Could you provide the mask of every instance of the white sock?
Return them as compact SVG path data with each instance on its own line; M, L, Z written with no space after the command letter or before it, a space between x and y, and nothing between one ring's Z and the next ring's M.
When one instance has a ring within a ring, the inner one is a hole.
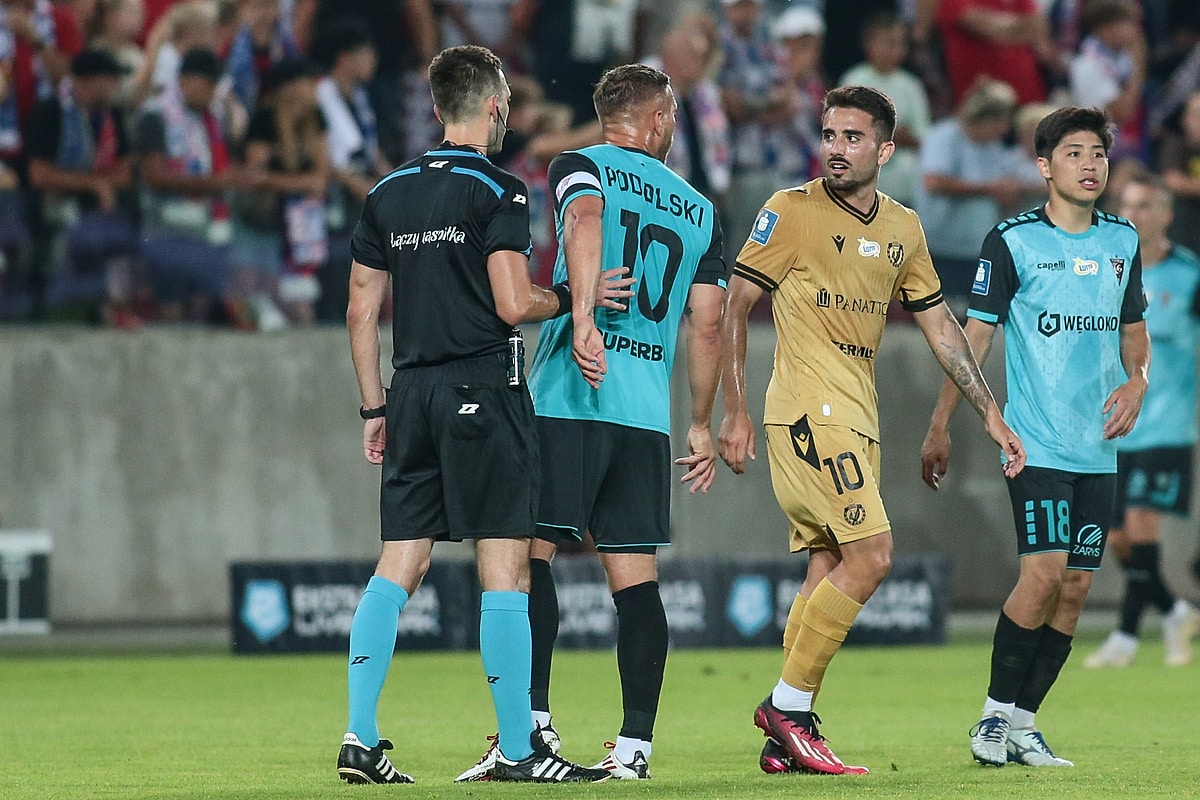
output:
M1015 708L1015 703L1000 703L989 696L986 699L983 709L983 717L991 716L993 713L1000 712L1011 721Z
M552 727L551 726L552 715L547 711L532 710L533 721L537 727L542 728Z
M1177 598L1173 606L1168 615L1174 617L1183 617L1188 615L1190 607L1190 604L1182 598Z
M639 739L618 736L613 751L614 758L624 764L629 764L633 762L637 752L641 751L646 760L650 758L652 747L651 742Z
M1035 712L1029 711L1015 706L1011 716L1011 727L1015 729L1036 729L1035 722Z
M781 678L772 692L772 704L781 711L790 711L807 712L812 710L814 692L800 690L788 684Z
M1123 651L1134 653L1138 647L1138 638L1123 631L1119 630L1114 630L1110 635L1110 640Z

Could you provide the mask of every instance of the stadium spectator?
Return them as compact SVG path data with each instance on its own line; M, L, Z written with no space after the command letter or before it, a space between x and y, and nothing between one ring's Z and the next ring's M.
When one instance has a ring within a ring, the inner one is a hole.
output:
M179 74L179 67L183 54L193 49L202 48L217 50L217 6L209 0L185 0L170 8L157 22L147 38L143 67L136 77L139 98L147 98L175 85Z
M820 173L821 112L826 86L819 72L825 25L819 13L810 7L796 6L788 9L772 22L771 30L779 55L782 81L781 86L787 93L786 100L788 115L775 130L779 160L777 167L778 185L794 185L805 182Z
M1039 70L1039 55L1051 53L1048 25L1035 0L940 0L937 11L948 76L953 86L956 105L960 105L981 76L1004 82L1013 87L1021 104L1046 100L1046 89Z
M131 110L135 108L138 98L137 74L141 71L146 57L137 40L142 30L144 15L143 0L98 0L88 35L88 47L95 49L104 49L113 54L126 70L117 99L118 105Z
M1174 220L1169 230L1171 240L1195 252L1200 252L1200 91L1196 91L1186 102L1180 120L1181 133L1168 132L1164 135L1159 152L1159 168L1168 187L1175 196L1174 209Z
M1013 132L1015 143L1012 147L1013 160L1015 164L1015 177L1020 186L1020 194L1015 206L1002 212L1009 214L1033 208L1044 204L1047 198L1047 185L1038 167L1036 152L1034 148L1034 134L1040 121L1057 109L1054 105L1042 103L1032 103L1019 107L1014 115ZM1110 172L1110 187L1114 186L1115 170Z
M1046 206L995 226L983 242L965 331L973 351L986 359L997 325L1004 325L1007 384L1006 418L1023 437L1028 455L1026 468L1008 482L1020 565L1018 581L1001 608L994 634L989 686L980 722L971 729L971 752L979 764L1001 767L1010 762L1041 768L1071 767L1073 762L1056 756L1037 727L1035 716L1066 663L1082 607L1102 558L1113 511L1118 440L1134 428L1146 389L1150 356L1137 234L1128 221L1097 212L1094 204L1106 187L1111 129L1108 119L1098 110L1067 107L1045 117L1035 133L1038 162L1050 188ZM953 385L944 382L921 453L923 480L935 490L946 471L951 448L947 427L959 396ZM1063 359L1063 347L1071 348L1071 358Z
M541 86L531 77L513 76L508 79L511 91L508 129L502 151L493 158L493 163L510 172L523 181L528 189L531 241L529 266L532 282L541 285L550 285L558 250L556 236L553 195L548 185L548 169L553 158L563 152L599 143L601 136L599 122L571 127L572 111L565 105L546 101Z
M722 323L724 347L723 378L725 415L720 428L720 457L741 475L756 452L754 429L747 406L745 375L749 309L768 291L777 295L775 321L778 342L764 417L769 461L776 498L790 522L790 550L809 554L806 578L790 609L784 635L785 662L780 680L755 711L755 723L768 738L759 765L766 772L807 771L829 774L862 774L867 769L842 763L819 732L814 703L826 671L859 612L890 571L893 544L890 526L879 491L880 449L873 360L884 332L888 302L897 296L916 320L939 362L984 418L986 430L1010 458L1006 473L1017 473L1025 460L1020 441L1005 424L955 318L947 308L915 213L875 191L879 167L891 154L895 111L887 96L869 87L842 87L826 95L822 152L826 177L773 194L737 258ZM843 331L844 342L830 340L829 330ZM890 241L876 241L880 230L889 230Z
M839 85L861 85L876 88L891 98L897 112L894 154L880 170L879 190L903 204L911 207L915 204L919 169L918 153L922 139L928 131L931 122L928 96L920 80L902 67L908 51L906 26L902 20L893 14L880 14L868 19L863 28L862 45L866 60L847 71L841 78Z
M301 42L315 43L315 32L329 30L343 19L358 19L364 21L373 37L378 60L376 74L369 87L373 106L378 116L378 131L381 148L389 162L396 163L407 158L406 153L417 155L436 143L440 128L429 107L429 89L425 69L438 50L436 21L430 0L317 0L297 6L295 22L296 35Z
M979 244L990 229L1009 214L1021 198L1022 185L1016 176L1017 160L1005 142L1016 106L1016 95L1012 88L1001 82L983 79L967 96L955 116L934 124L924 139L920 152L921 174L917 192L916 210L920 213L930 251L945 294L957 312L963 312L976 270Z
M267 329L279 323L265 297L274 283L278 302L289 322L306 324L315 321L315 304L321 293L316 273L328 260L326 204L330 167L327 127L316 102L316 67L304 59L285 59L273 65L264 76L260 102L251 119L244 148L244 166L253 174L262 176L255 191L241 193L234 209L234 266L250 283L256 312L267 317Z
M429 67L432 97L445 126L445 142L391 174L369 197L351 243L354 257L347 322L362 405L364 454L369 463L383 467L380 499L382 554L352 619L348 662L349 721L337 762L338 776L351 783L413 783L413 777L397 771L384 752L393 747L378 731L377 707L395 647L399 615L426 573L435 541L474 539L481 588L480 652L499 727L497 758L489 776L495 780L556 782L605 780L610 774L577 766L556 755L534 727L530 706L529 539L535 527L540 469L533 405L523 379L523 354L509 347L512 325L540 321L571 310L565 286L550 291L530 284L525 254L530 243L527 188L511 175L490 164L487 156L500 150L505 135L509 93L499 59L484 48L470 46L444 50ZM386 396L380 373L379 314L390 293L395 309L391 389ZM438 247L422 238L433 234L462 239L458 245ZM397 234L415 237L413 245L394 246Z
M226 60L226 68L232 79L234 92L242 106L248 109L255 108L264 76L271 67L284 59L297 58L302 54L290 30L290 23L282 19L279 0L240 0L239 7L240 26L231 44Z
M678 105L677 122L673 145L667 157L667 165L721 209L730 186L731 147L729 122L722 107L720 92L712 78L712 69L719 54L719 45L715 23L709 15L698 15L685 19L665 34L659 48L658 59L662 69L670 78Z
M59 81L68 75L71 61L84 47L83 36L73 15L69 8L52 4L49 0L3 0L0 4L0 64L5 78L0 89L0 158L25 177L24 147L26 127L34 105L53 96Z
M446 47L464 44L475 44L488 47L502 57L518 58L521 54L521 43L514 37L512 22L512 7L517 0L440 0L435 4L439 15L441 44Z
M70 80L62 82L58 94L40 103L31 114L27 130L30 185L38 192L44 236L65 242L67 264L48 289L47 305L60 308L99 303L105 320L116 327L135 327L138 323L131 310L134 254L137 246L131 202L132 164L122 110L113 106L124 69L107 50L86 50L72 59Z
M733 158L726 243L728 260L736 254L738 244L751 228L762 204L782 183L777 171L779 160L775 128L790 117L789 91L781 85L782 76L767 24L762 18L762 0L722 0L723 16L720 23L722 66L717 79L725 112L730 121Z
M231 159L228 135L211 109L216 88L224 71L212 50L197 48L184 53L175 85L148 101L138 121L135 145L139 154L142 183L141 254L152 283L161 319L203 321L215 316L214 299L226 302L224 312L235 325L249 327L252 323L248 310L231 294L230 255L231 226L228 191L244 187L248 178Z
M1118 624L1099 649L1084 659L1085 668L1127 667L1137 654L1140 622L1146 608L1153 605L1163 616L1162 631L1167 666L1184 666L1192 661L1190 638L1200 631L1200 612L1169 589L1161 572L1160 534L1163 515L1188 516L1193 479L1193 452L1196 439L1197 342L1200 338L1200 262L1192 252L1173 244L1165 234L1171 221L1172 197L1159 177L1146 173L1132 177L1121 195L1120 214L1136 226L1141 250L1144 288L1149 301L1145 317L1153 351L1154 377L1147 391L1136 426L1119 444L1115 518L1108 543L1124 569L1124 591Z
M915 0L855 0L851 2L837 2L830 0L790 0L785 8L808 6L820 11L825 24L825 39L822 51L821 72L832 81L864 59L863 35L866 22L879 15L895 15L904 10L914 10Z
M344 320L348 291L350 262L349 237L367 195L380 178L391 169L379 145L377 118L367 87L375 75L377 60L373 36L361 21L350 18L317 35L312 54L328 71L316 86L317 101L326 125L331 174L327 216L329 244L328 265L317 273L322 295L316 305L317 319L331 322Z
M1142 97L1146 74L1146 41L1142 32L1140 10L1131 0L1089 0L1083 10L1083 23L1088 35L1083 39L1079 52L1070 63L1070 94L1072 104L1084 107L1095 107L1105 110L1119 127L1110 158L1115 161L1127 157L1146 157L1142 132L1144 113Z
M638 54L639 10L648 0L609 0L603 3L592 0L516 0L512 7L512 35L527 41L532 60L532 74L543 87L548 101L565 104L572 109L573 125L593 120L592 90L599 78L609 67L632 60Z
M29 258L30 236L25 194L20 188L20 177L14 169L0 160L0 320L7 320L27 318L33 311L33 298L30 291Z
M1190 94L1200 88L1200 5L1187 0L1174 0L1168 12L1169 29L1171 33L1166 42L1151 50L1147 83L1149 88L1146 100L1148 104L1147 125L1150 135L1157 138L1165 128L1175 126L1177 116Z

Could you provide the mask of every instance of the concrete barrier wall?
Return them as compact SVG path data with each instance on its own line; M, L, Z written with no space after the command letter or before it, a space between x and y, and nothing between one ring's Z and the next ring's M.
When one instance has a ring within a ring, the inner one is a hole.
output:
M0 528L47 529L53 534L50 607L52 620L62 623L192 622L224 619L228 613L227 564L232 560L372 559L378 554L377 471L362 458L357 396L345 332L334 327L257 336L190 328L153 329L131 334L58 327L0 328ZM877 360L882 419L884 492L899 552L946 552L954 565L953 596L959 606L996 606L1010 589L1017 573L1011 515L995 452L966 404L955 417L952 471L936 496L919 481L917 457L941 374L916 328L893 325ZM773 499L764 448L745 476L735 476L722 465L713 491L701 497L675 490L673 555L786 555L786 524ZM748 371L755 420L759 419L775 341L768 325L752 331ZM1195 519L1167 524L1168 573L1178 587L1194 593L1185 571L1195 544ZM675 418L687 426L687 385L677 368ZM1116 591L1116 570L1104 569L1095 595L1110 602ZM467 545L444 545L436 557L469 558ZM988 371L995 383L1003 362L998 351ZM536 331L527 332L531 354Z

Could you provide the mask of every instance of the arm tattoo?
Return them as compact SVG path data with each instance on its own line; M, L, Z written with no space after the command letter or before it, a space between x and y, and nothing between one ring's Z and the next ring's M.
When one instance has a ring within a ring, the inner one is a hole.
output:
M945 373L981 416L986 416L986 412L994 402L989 389L964 334L958 329L947 336L945 330L939 338L934 352Z

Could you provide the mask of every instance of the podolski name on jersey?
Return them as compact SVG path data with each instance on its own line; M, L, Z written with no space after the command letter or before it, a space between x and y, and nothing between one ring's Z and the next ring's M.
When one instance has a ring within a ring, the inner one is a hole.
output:
M697 228L702 228L704 223L705 208L697 202L692 202L672 192L668 194L664 205L662 189L647 182L639 176L606 165L604 169L606 182L610 187L639 196L659 210L685 220Z

